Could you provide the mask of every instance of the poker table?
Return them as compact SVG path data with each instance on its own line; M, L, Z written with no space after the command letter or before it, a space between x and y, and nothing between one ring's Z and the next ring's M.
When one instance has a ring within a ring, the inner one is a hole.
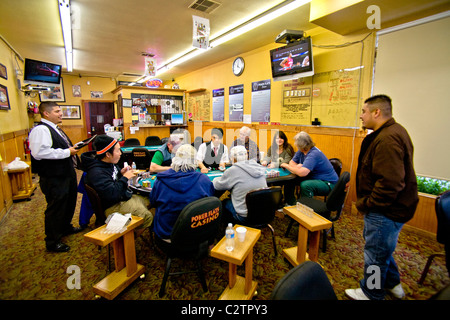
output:
M161 145L157 146L139 146L121 147L122 154L123 153L131 153L134 148L144 148L150 151L156 151L159 147L160 149Z
M129 185L133 192L138 193L148 194L151 190L154 184L157 179L157 174L151 174L147 172L143 172L145 173L140 173L133 178L129 180ZM271 169L267 168L266 173L267 184L281 183L295 178L296 176L287 170L282 168L275 168ZM209 179L212 181L217 177L223 176L223 172L219 170L212 170L205 174L209 177ZM199 169L196 170L200 171Z

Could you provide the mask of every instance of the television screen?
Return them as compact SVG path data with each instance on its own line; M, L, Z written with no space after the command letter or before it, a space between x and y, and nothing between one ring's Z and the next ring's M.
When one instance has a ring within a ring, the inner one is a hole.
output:
M309 37L299 41L295 42L279 48L273 49L270 52L272 75L274 81L287 80L310 76L314 75L314 71L311 38Z
M54 64L30 59L25 59L24 78L24 82L31 83L37 83L58 84L60 83L61 73L61 65Z
M171 117L171 123L172 125L177 124L183 124L183 114L172 114Z

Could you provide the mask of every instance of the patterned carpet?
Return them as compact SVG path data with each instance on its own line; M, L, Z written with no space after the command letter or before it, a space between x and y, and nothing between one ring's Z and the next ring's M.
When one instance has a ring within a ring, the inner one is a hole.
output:
M67 236L64 240L72 249L66 253L50 253L45 251L43 214L46 204L39 186L30 201L17 202L0 224L0 300L91 300L95 298L92 286L108 274L106 248L100 250L94 245L83 240L83 233ZM450 283L444 260L440 258L435 259L423 285L416 284L429 255L443 250L443 246L436 242L435 237L427 235L409 228L404 228L400 235L395 257L401 271L402 283L408 300L426 300ZM341 219L336 224L336 239L329 239L326 253L319 251L319 262L323 267L339 299L346 300L344 289L357 287L363 268L363 241L362 237L363 221L359 215L344 213ZM281 255L281 250L296 245L297 237L297 227L293 227L289 237L283 237L290 219L279 214L273 223L277 236L278 255L274 257L270 231L265 229L254 250L254 260L253 277L258 283L256 300L268 300L278 280L292 268ZM161 300L217 300L227 285L228 266L225 262L209 257L203 264L209 291L204 293L196 275L192 274L169 277L165 295ZM136 250L138 262L146 267L145 278L136 280L133 284L118 296L115 300L160 300L158 293L165 265L164 256L150 247L145 239L150 236L146 231L136 242ZM70 265L77 265L81 271L81 288L69 290L67 283L70 274L66 272ZM189 263L176 262L173 267L179 269L190 267ZM79 195L77 209L73 222L77 226L81 195ZM90 231L94 226L94 217L85 232ZM238 274L243 275L244 267L238 267Z

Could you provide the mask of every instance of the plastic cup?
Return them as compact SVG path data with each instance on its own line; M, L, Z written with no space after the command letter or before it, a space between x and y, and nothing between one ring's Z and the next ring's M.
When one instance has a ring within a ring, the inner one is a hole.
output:
M247 229L244 227L237 227L236 229L237 237L239 241L240 242L244 242L245 240L246 233Z

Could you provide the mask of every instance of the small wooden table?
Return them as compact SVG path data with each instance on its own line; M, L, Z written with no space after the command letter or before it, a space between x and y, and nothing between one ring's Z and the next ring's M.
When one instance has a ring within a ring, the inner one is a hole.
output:
M109 234L101 232L106 228L106 224L84 235L85 240L93 243L96 245L103 247L113 242L114 257L115 263L115 270L103 279L93 287L95 293L109 300L113 299L131 283L144 273L145 269L143 265L137 264L135 246L134 229L143 223L143 218L132 216L132 220L124 232L115 234Z
M252 280L253 258L253 248L261 234L260 230L248 227L245 227L247 230L244 242L240 242L235 235L235 246L234 250L230 252L226 250L226 237L224 236L211 251L211 256L229 262L229 284L220 297L219 300L250 300L256 292L257 282ZM245 259L245 279L237 275L237 266L242 264ZM240 225L234 225L235 230Z
M8 169L8 174L10 178L12 190L12 200L29 199L33 193L36 188L36 186L32 181L31 167L21 169Z
M284 257L294 266L296 266L309 259L309 260L317 262L318 258L320 234L321 230L330 228L332 226L332 222L313 212L311 212L311 217L300 211L295 206L285 207L282 210L288 215L299 223L298 240L298 246L282 250ZM311 232L309 239L309 249L307 253L308 237L308 232Z

